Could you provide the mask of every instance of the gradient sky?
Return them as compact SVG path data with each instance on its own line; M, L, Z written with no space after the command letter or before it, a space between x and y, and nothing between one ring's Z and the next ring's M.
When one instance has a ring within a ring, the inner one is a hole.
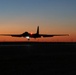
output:
M36 31L37 26L40 26L40 33L57 34L67 34L71 35L68 37L68 36L48 38L37 39L37 40L32 39L30 40L37 41L56 41L54 42L63 41L76 42L76 0L0 0L0 34L8 34L6 33L11 34L9 33L13 34L13 33L17 34L22 33L26 31L35 33ZM24 41L25 39L25 41L28 39L24 38L8 37L0 36L0 41Z

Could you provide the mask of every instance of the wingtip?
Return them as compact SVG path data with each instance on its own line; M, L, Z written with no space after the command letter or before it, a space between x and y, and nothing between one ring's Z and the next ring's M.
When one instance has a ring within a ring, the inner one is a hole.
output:
M69 36L69 34L66 35Z

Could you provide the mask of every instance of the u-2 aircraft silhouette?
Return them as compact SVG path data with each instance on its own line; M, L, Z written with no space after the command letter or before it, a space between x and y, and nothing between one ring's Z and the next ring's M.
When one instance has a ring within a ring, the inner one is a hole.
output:
M69 34L39 34L39 25L37 28L37 32L33 34L28 32L25 32L21 34L0 34L0 36L6 36L19 37L24 37L28 39L29 40L31 39L29 38L33 38L37 39L35 38L47 37L60 36L69 36Z

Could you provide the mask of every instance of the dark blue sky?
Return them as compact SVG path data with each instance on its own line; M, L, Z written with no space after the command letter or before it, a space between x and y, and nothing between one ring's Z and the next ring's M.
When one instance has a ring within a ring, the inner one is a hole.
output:
M48 16L53 15L57 15L55 16L59 15L58 16L60 15L62 17L65 15L69 15L67 14L71 15L75 15L76 11L76 0L0 0L0 10L1 14L0 15L19 15L17 16L22 15L30 15L28 14L33 15L34 14L35 15L39 15L37 16L41 15L40 16L43 14L46 15L50 15Z

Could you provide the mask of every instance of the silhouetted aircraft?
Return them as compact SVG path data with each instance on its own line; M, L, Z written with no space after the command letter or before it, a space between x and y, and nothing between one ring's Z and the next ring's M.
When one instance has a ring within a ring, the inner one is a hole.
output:
M35 38L47 37L60 36L70 36L67 34L39 34L39 25L37 28L37 32L33 34L28 32L25 32L21 34L0 34L0 36L6 36L19 37L24 37L28 39L29 40L31 39L29 38L33 38L37 39Z

